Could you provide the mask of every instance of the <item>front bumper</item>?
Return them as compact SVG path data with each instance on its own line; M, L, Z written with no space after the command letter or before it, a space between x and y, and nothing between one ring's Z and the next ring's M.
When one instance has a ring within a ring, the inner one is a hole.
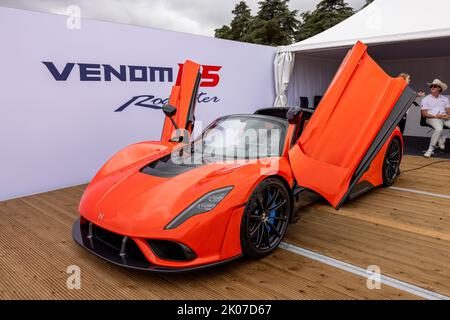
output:
M146 259L144 255L137 247L132 239L127 239L135 248L130 252L116 248L100 240L89 231L89 223L81 224L79 218L73 223L72 234L73 239L81 246L97 256L109 262L119 266L133 269L157 272L164 272L168 273L173 272L187 272L209 268L217 266L239 259L242 255L237 256L229 259L216 262L210 264L181 268L174 268L159 266L151 263Z

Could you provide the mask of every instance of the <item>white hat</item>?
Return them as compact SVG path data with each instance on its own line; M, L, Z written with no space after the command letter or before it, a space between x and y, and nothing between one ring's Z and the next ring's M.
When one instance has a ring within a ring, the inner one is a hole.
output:
M429 86L436 85L440 87L441 87L442 91L446 91L448 87L446 83L444 83L438 79L434 79L433 81L434 82L428 83Z

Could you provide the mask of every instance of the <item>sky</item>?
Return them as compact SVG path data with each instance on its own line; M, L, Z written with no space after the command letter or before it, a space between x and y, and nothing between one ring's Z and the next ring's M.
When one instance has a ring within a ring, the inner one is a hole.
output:
M157 28L208 36L214 36L214 29L219 28L223 25L229 24L232 18L232 11L239 0L0 0L0 6L61 14L66 14L68 6L75 5L80 7L82 17ZM314 9L319 0L290 0L290 9L301 12ZM355 9L360 9L366 1L363 0L346 0ZM254 15L257 11L259 0L246 0Z

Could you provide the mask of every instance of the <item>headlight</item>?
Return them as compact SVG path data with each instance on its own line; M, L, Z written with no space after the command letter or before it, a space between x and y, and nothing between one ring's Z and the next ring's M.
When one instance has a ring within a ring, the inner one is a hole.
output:
M216 207L223 199L233 188L233 186L227 187L215 190L208 193L196 201L187 208L172 220L164 229L173 229L177 227L193 216L210 211Z

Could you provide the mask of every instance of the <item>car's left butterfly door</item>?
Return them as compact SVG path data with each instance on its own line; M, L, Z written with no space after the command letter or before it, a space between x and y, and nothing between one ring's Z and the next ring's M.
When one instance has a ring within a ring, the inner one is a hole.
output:
M189 60L187 60L180 69L181 77L179 74L177 82L172 88L168 104L176 108L176 113L172 116L172 120L176 123L179 128L178 130L175 128L170 118L166 116L161 137L161 141L167 141L188 142L189 138L192 133L195 119L194 115L197 99L197 93L201 77L201 65Z

